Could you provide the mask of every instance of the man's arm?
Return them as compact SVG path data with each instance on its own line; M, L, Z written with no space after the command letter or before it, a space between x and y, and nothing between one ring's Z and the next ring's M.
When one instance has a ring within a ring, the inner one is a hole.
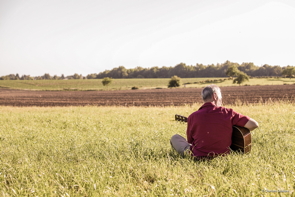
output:
M191 124L189 124L190 120L189 122L189 117L187 120L187 129L186 133L187 135L187 139L188 143L192 144L193 138L192 137L191 128Z
M192 135L190 130L188 126L187 128L187 133L186 131L187 137L188 144L189 142L191 145L192 141Z
M251 131L255 129L259 126L257 122L258 121L253 120L255 119L250 118L250 120L246 123L244 127L249 129Z

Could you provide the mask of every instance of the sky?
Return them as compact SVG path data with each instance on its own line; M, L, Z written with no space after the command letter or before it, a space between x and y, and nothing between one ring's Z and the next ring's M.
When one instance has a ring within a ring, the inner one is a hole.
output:
M223 63L228 60L236 63L251 62L260 67L264 64L285 66L290 65L295 66L295 0L289 0L133 0L0 0L0 76L11 74L38 76L48 73L52 75L72 75L76 73L86 76L87 74L98 73L121 66L128 68L142 67L146 68L168 66L174 66L182 62L188 65Z

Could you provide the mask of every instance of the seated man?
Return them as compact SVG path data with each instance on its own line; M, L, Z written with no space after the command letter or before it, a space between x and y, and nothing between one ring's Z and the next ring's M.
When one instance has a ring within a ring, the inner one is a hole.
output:
M247 116L245 116L232 110L232 109L221 107L222 103L222 98L221 91L219 87L215 85L209 85L203 89L202 96L204 103L199 109L199 110L193 113L188 117L187 124L187 140L181 136L177 134L172 137L170 141L172 146L176 151L182 155L184 154L185 150L190 149L194 157L198 158L202 158L206 157L211 158L220 155L228 154L230 152L230 148L232 135L232 126L234 125L244 127L249 129L250 131L258 127L258 123L253 119Z

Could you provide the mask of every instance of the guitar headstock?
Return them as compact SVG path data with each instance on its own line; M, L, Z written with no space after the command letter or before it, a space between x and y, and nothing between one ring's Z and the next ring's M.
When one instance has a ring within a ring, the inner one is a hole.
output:
M181 115L175 114L175 120L178 121L183 122L187 122L187 117Z

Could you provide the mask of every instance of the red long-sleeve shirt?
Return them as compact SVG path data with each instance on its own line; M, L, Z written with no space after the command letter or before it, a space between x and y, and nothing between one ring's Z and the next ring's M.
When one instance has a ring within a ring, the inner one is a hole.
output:
M193 155L197 157L212 156L216 156L221 154L225 154L229 153L230 149L232 133L232 126L234 125L243 127L248 121L250 118L234 111L232 109L221 107L216 107L213 103L210 102L203 104L201 108L197 111L193 113L188 117L187 128L187 137L188 143L192 144L191 148Z

